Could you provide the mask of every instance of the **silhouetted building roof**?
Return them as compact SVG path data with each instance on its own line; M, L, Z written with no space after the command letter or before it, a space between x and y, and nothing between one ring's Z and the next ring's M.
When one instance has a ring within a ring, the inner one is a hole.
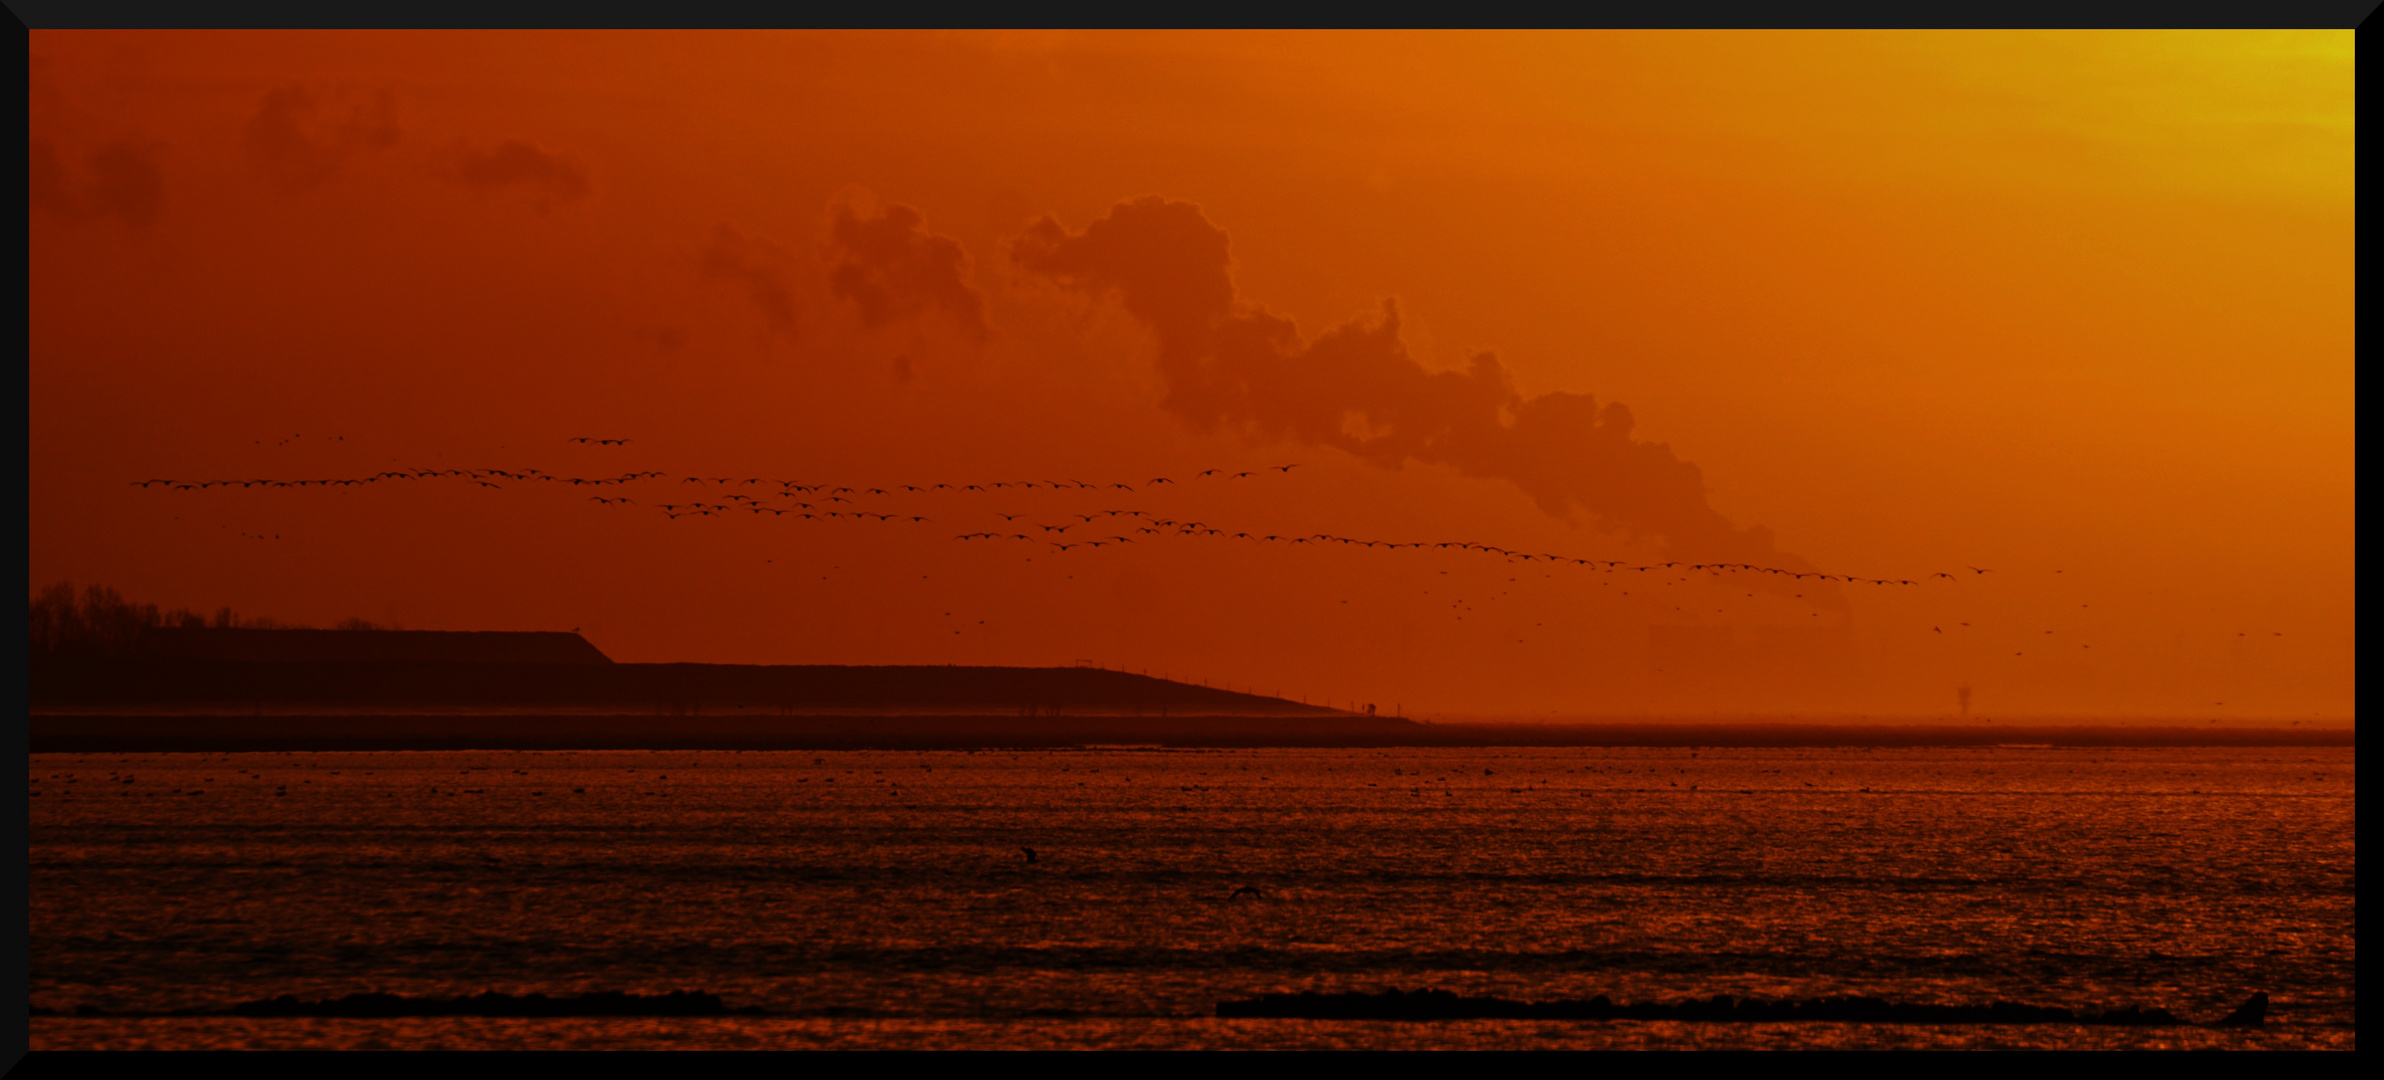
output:
M243 662L436 662L605 665L613 662L576 632L236 629L155 629L144 643L152 654L186 659Z

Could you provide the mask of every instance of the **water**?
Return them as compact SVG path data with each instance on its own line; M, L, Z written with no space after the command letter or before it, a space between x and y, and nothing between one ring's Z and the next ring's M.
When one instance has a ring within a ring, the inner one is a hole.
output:
M149 1016L35 1017L34 1047L141 1046L2336 1046L2355 1046L2355 751L2350 749L1117 750L1051 752L485 752L34 756L30 859L33 1004ZM1270 991L1393 986L1528 998L1872 994L1899 1000L2160 1006L2207 1021L2259 989L2274 1001L2264 1030L1498 1022L1423 1024L1216 1020L1216 1001ZM691 1020L269 1020L157 1015L289 993L311 999L371 990L441 996L491 991L708 990L775 1015Z

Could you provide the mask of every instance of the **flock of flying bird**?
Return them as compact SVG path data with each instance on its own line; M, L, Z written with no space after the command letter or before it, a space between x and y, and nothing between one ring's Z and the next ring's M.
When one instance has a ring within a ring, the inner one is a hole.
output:
M183 491L229 488L351 487L408 481L455 480L494 490L521 483L604 489L650 481L697 486L678 502L640 501L624 495L590 494L587 500L609 506L648 506L671 518L726 517L740 512L812 520L874 520L887 523L928 524L929 516L861 509L855 499L909 494L982 493L1015 490L1138 491L1177 483L1170 477L1154 477L1139 485L1120 482L1092 483L1079 480L1016 480L861 487L765 478L674 476L658 471L635 471L601 478L557 476L535 468L511 469L478 468L389 470L361 477L309 479L145 479L131 486ZM1734 562L1697 563L1677 560L1650 564L1523 551L1477 541L1397 541L1322 534L1293 535L1230 532L1201 521L1164 518L1134 508L1072 514L1076 521L1051 524L1031 520L1012 529L1032 528L1037 531L982 531L957 534L958 541L1024 541L1067 552L1080 547L1095 549L1136 543L1124 532L1097 537L1094 522L1124 518L1134 523L1130 531L1141 536L1203 537L1293 545L1337 544L1389 550L1426 549L1494 555L1513 561L1577 565L1605 572L1695 571L1711 573L1750 573L1852 585L1917 586L1924 581L1856 576ZM1192 481L1235 481L1261 477L1267 470L1288 475L1298 462L1236 472L1214 467L1196 473ZM567 441L584 445L623 446L632 440L575 437ZM740 489L701 499L720 488L758 489L761 496ZM1016 523L1026 515L1000 513L1005 523ZM1959 580L1952 573L1938 572L1927 579ZM1070 540L1068 532L1084 527L1086 535ZM1991 572L1985 568L1970 567L1976 575Z
M602 488L652 481L696 486L694 495L726 488L763 488L760 498L742 489L715 495L724 501L641 502L625 495L590 495L587 500L609 506L650 506L672 520L689 517L726 517L738 512L815 520L833 519L928 524L929 516L861 510L854 499L904 494L981 493L1017 490L1138 491L1176 484L1170 477L1154 477L1138 485L1121 482L1091 483L1078 480L1020 480L861 487L753 477L675 477L659 471L635 471L599 478L557 476L535 468L390 470L362 477L311 479L145 479L131 486L183 491L229 488L354 487L398 481L457 480L492 490L520 483ZM1340 544L1387 550L1426 549L1495 555L1511 561L1570 564L1604 572L1691 571L1713 573L1750 573L1852 585L1917 586L1928 580L1960 581L1952 572L1929 573L1923 580L1876 578L1730 562L1696 563L1676 560L1649 564L1522 551L1476 541L1391 541L1324 534L1293 535L1229 532L1201 521L1159 517L1138 509L1112 509L1063 515L1077 520L1053 524L1030 520L1018 526L1024 514L996 513L1010 529L1033 528L1035 532L980 531L957 534L955 541L1023 541L1067 552L1080 547L1095 549L1136 543L1135 537L1119 533L1100 538L1095 522L1125 518L1136 535L1221 538L1248 542L1299 545ZM1192 481L1254 479L1269 471L1287 474L1300 465L1293 463L1235 472L1215 467L1197 472ZM575 437L566 441L587 446L625 447L631 439ZM1088 534L1072 541L1066 534L1081 527ZM1994 572L1990 568L1966 567L1975 576Z

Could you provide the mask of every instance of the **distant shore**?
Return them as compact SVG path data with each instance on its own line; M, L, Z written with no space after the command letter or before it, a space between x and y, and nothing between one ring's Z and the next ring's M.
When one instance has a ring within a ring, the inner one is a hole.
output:
M2355 747L2355 728L2198 725L2127 725L1706 723L1428 724L1387 717L1218 715L1214 716L820 715L457 714L190 715L147 712L137 714L32 715L29 747L33 753L504 750L777 750L1071 748L1126 745L1177 748L1684 747Z

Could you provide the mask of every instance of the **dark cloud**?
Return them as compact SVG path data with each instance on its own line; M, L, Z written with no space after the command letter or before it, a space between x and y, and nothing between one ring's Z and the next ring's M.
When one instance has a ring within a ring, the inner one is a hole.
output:
M967 281L968 258L958 241L928 232L922 216L913 208L896 204L869 218L847 206L837 207L830 230L829 254L831 292L859 307L864 324L873 327L933 310L946 315L974 340L982 341L987 334L982 295Z
M28 144L28 205L63 217L112 216L139 230L153 225L163 208L165 190L164 171L156 156L161 145L133 135L101 146L85 155L81 171L71 170L56 145L36 136Z
M154 222L162 207L164 196L164 175L156 155L160 145L135 137L106 144L93 152L88 159L92 180L87 189L87 202L98 213L116 215L135 227L146 228Z
M765 240L749 237L725 222L716 228L710 243L699 258L699 268L705 277L729 283L744 290L753 304L762 311L773 329L791 334L796 329L796 311L785 252Z
M28 160L28 199L31 207L62 215L71 216L81 211L80 201L72 191L64 162L56 147L50 140L36 136L29 139Z
M241 148L275 185L290 192L322 187L336 177L349 157L357 151L387 149L399 141L393 97L387 90L350 104L343 110L325 109L316 93L299 84L268 92L246 130Z
M1582 393L1554 392L1526 398L1496 356L1481 352L1461 371L1429 371L1405 350L1395 306L1386 304L1380 320L1351 322L1305 341L1290 320L1235 298L1226 236L1192 204L1148 197L1120 204L1077 234L1046 216L1013 242L1010 255L1021 268L1090 292L1112 294L1156 335L1168 409L1198 429L1237 429L1257 438L1333 446L1390 469L1412 462L1452 466L1467 475L1511 481L1549 513L1572 521L1584 513L1604 528L1661 540L1676 557L1802 566L1801 561L1777 552L1767 529L1737 529L1708 504L1700 470L1661 444L1635 440L1629 408Z
M660 354L667 355L675 354L687 343L688 334L679 327L665 326L633 330L631 336Z
M592 189L586 170L571 159L544 151L519 139L510 139L488 152L464 150L455 166L454 179L470 189L485 192L514 188L529 192L541 210L587 197Z

